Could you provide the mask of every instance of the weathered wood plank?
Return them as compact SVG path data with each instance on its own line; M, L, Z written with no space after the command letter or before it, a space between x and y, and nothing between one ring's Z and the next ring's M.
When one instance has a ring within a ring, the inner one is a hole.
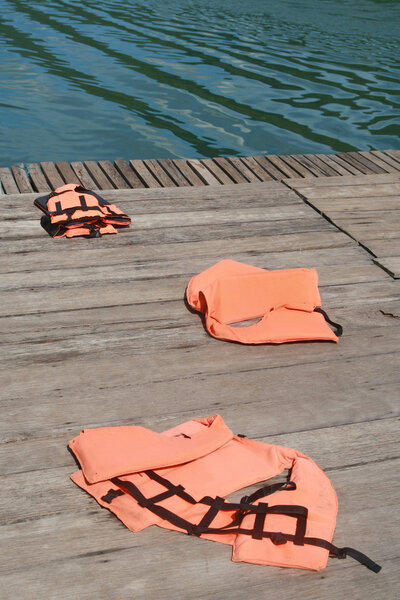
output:
M388 169L383 167L377 163L379 162L371 159L368 152L352 152L348 154L353 158L353 159L369 168L372 171L376 173L387 173Z
M115 188L120 189L128 189L131 187L110 161L104 160L97 162L101 168L112 183Z
M41 162L40 165L45 176L52 190L54 190L59 187L65 184L57 169L53 162Z
M202 169L204 169L209 173L203 173L207 178L208 185L212 185L227 184L229 185L234 183L234 180L228 175L211 159L201 159L201 161L198 161Z
M356 153L347 152L345 153L338 153L336 156L347 163L352 166L360 172L365 174L372 173L376 173L375 169L371 166L367 166L361 161L356 158Z
M356 187L358 186L379 184L400 183L400 173L393 172L387 174L361 175L355 176L350 174L346 175L331 177L307 178L294 180L290 179L284 179L285 183L292 188L299 189L303 187L313 187L311 188L351 186Z
M0 189L3 188L5 194L10 194L19 193L19 190L12 174L9 168L4 167L0 167Z
M395 172L400 171L400 164L398 163L390 157L379 151L372 151L370 152L359 152L360 156L364 156L374 163L382 168L386 172Z
M249 182L259 182L261 178L246 165L245 161L240 157L229 156L231 157L227 157L228 162L238 170L241 175Z
M302 159L298 160L298 155L289 156L291 155L280 156L281 159L295 171L299 173L301 177L306 177L310 178L310 177L318 175L318 172L314 167L306 165L305 167L301 160Z
M296 170L304 177L310 177L314 176L317 177L323 175L320 169L313 164L308 162L304 159L302 155L289 155L284 157L285 162L286 162L292 167Z
M28 252L24 243L13 241L14 252L0 253L0 269L4 274L12 272L27 271L44 268L50 264L56 265L57 269L69 268L85 265L89 267L101 264L108 265L136 261L156 262L179 259L183 256L190 256L194 259L201 257L206 261L218 261L226 252L226 244L230 242L232 249L230 256L235 257L242 256L245 262L251 263L263 253L272 253L276 255L281 252L297 252L299 260L303 253L312 250L344 248L355 243L350 237L338 231L304 232L282 235L259 236L238 238L234 240L224 239L219 239L191 242L145 245L140 246L140 257L132 257L132 244L118 244L110 241L105 247L94 246L83 239L79 241L79 252L71 252L69 245L59 244L55 247L50 247L45 242L35 243L33 250ZM265 263L269 263L269 254ZM46 252L42 252L45 244ZM23 260L20 259L23 252Z
M337 155L331 155L331 160L335 163L344 168L347 172L357 176L364 174L365 174L364 171L360 170L359 166L355 166L346 160L341 156Z
M95 262L96 254L92 255L91 260L95 264L82 263L81 252L68 264L65 259L60 262L54 254L54 270L62 270L62 281L55 277L53 270L49 271L45 264L32 264L31 268L20 271L8 266L8 271L3 274L0 284L0 290L9 292L13 290L51 288L63 285L95 284L99 282L104 285L133 280L138 281L154 278L156 279L187 274L188 277L203 270L205 264L209 266L210 258L194 257L190 254L169 260L161 257L159 252L152 258L145 259L141 253L136 257L131 257L126 253L126 261L118 261L119 252L101 262ZM348 268L349 263L356 272L357 282L384 279L383 275L375 269L368 254L355 245L345 247L320 249L317 257L314 249L309 250L268 253L262 251L251 261L253 265L270 269L287 268L319 268L321 284L329 280L327 276L330 272L332 282L334 275L337 283L355 279L355 274ZM233 259L245 262L248 255L237 250L228 255ZM25 261L20 261L20 268L25 266ZM21 279L22 271L25 276Z
M148 352L140 351L138 333L136 351L132 345L124 351L124 340L118 345L109 342L109 351L85 353L74 350L41 361L40 353L32 364L18 365L2 373L4 398L1 403L3 417L0 427L0 440L7 443L65 432L71 434L79 428L134 423L145 426L155 420L169 422L173 416L185 420L194 416L222 413L239 432L244 431L240 415L246 414L246 430L257 436L325 427L330 427L363 420L372 420L398 415L399 360L396 356L400 337L399 328L381 327L368 335L358 330L339 346L322 344L304 345L305 353L300 358L298 349L257 347L249 357L248 348L239 347L233 350L203 336L198 325L189 342L167 343L167 331L161 332L153 326L143 328L141 344ZM284 401L288 414L296 414L296 419L282 422L282 405ZM260 413L268 413L268 420L260 420ZM318 381L318 386L310 386L309 381ZM299 403L306 408L299 413ZM26 414L30 415L28 429ZM112 382L109 372L112 364ZM165 398L165 407L159 402Z
M81 182L78 176L74 172L69 164L65 161L59 161L55 163L57 168L63 179L64 183L75 183L80 184Z
M272 155L268 155L264 157L269 162L275 167L283 173L283 175L289 178L300 179L303 177L298 171L293 169L287 162L283 160L283 157Z
M172 180L176 186L185 187L190 186L190 182L187 179L177 167L172 160L168 159L158 159L157 162L164 170L167 174Z
M260 163L256 161L254 157L241 157L240 159L246 166L249 169L257 175L258 180L265 181L270 181L274 179L267 171L263 169Z
M400 150L386 150L383 152L391 158L399 162L400 164Z
M84 165L91 177L95 183L98 189L112 189L115 187L97 163L96 161L84 161Z
M380 257L378 259L374 259L374 262L385 270L395 279L400 279L400 239L396 249L398 252L398 256Z
M315 198L321 199L326 198L332 198L332 205L336 199L345 198L376 197L380 195L387 197L392 196L398 196L400 189L400 180L392 183L369 184L349 185L344 184L337 186L332 182L331 186L327 185L319 186L298 186L294 183L289 185L294 189L298 189L302 195L306 196L307 200L311 201Z
M20 165L15 165L10 168L12 172L20 193L28 193L33 192L32 186L29 180L23 164L18 164Z
M158 180L162 187L175 187L176 184L155 159L149 159L142 161L157 180Z
M338 213L342 211L345 218L345 213L359 211L361 218L364 211L384 211L389 210L393 211L400 210L400 198L394 194L389 196L377 196L337 198L313 198L312 205L319 210L328 214L331 210Z
M35 163L28 163L27 167L33 186L37 192L50 192L51 189L46 180L41 170L39 165Z
M322 163L327 166L332 170L331 176L344 175L349 175L349 171L337 162L332 159L332 155L326 154L317 154L313 156L318 159Z
M196 186L204 186L205 184L204 182L191 167L189 163L184 159L174 159L172 162L179 170L185 177L191 185Z
M82 184L82 185L88 189L96 190L99 189L98 186L89 173L85 167L83 163L78 161L79 162L72 162L71 167Z
M140 188L144 188L145 186L141 179L140 179L131 166L127 161L120 159L115 160L115 165L118 170L124 178L128 183L130 187L135 189Z
M223 171L236 183L248 183L247 179L227 158L223 157L217 157L213 159L214 163Z
M286 177L286 175L272 164L266 157L261 155L256 156L252 157L271 177L271 178L279 181Z
M316 168L318 168L319 172L318 176L329 176L329 177L338 175L338 170L332 167L328 162L324 162L318 155L306 154L302 155L302 159L312 165Z
M146 187L154 188L158 188L162 187L158 180L151 173L144 162L140 160L129 160L130 164L139 177L143 182Z

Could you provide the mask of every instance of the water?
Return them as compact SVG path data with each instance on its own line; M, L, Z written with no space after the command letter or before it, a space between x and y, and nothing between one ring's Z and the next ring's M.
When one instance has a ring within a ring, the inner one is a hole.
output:
M400 1L396 0L219 0L179 0L113 1L72 0L64 1L0 0L0 166L32 161L83 160L301 153L399 148Z

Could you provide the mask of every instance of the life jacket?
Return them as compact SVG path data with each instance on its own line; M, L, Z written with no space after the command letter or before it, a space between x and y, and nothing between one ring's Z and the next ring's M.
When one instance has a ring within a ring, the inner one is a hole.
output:
M342 327L330 320L327 314L321 308L321 300L318 289L318 276L315 269L300 268L284 270L267 270L231 260L222 260L191 279L187 287L186 296L189 306L204 315L206 328L209 334L218 339L240 342L246 344L279 343L312 340L328 340L337 342L342 332ZM247 326L231 326L237 322L260 318L257 323ZM327 323L337 328L335 334Z
M114 205L109 203L96 193L76 184L67 184L58 188L47 196L36 199L33 203L46 214L42 219L42 225L53 238L82 236L97 237L104 234L118 233L114 225L120 226L129 225L131 221L130 217L125 214Z
M194 419L160 434L139 426L126 426L85 429L68 444L82 468L71 476L72 480L96 499L100 505L109 509L132 531L137 532L151 525L155 525L231 545L232 561L320 570L327 565L328 555L345 558L348 554L377 573L381 568L365 555L351 548L338 548L332 544L337 512L336 493L329 479L312 459L294 449L255 441L232 433L219 414L206 418ZM289 468L290 479L281 483L264 486L237 502L230 502L223 497L243 488L278 475Z

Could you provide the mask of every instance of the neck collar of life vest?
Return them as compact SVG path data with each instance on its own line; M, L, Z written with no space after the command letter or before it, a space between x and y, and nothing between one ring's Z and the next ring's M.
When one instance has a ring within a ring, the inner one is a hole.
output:
M164 432L160 434L140 426L128 426L106 427L94 429L83 429L80 434L69 442L69 447L77 459L87 482L94 483L123 475L141 472L147 469L167 467L195 460L216 450L232 439L234 435L225 423L220 415L214 415L209 417L194 419Z

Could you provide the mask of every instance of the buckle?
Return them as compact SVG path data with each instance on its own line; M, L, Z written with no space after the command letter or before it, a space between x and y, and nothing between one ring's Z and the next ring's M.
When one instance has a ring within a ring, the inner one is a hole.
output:
M275 532L277 533L272 533L270 536L271 541L275 544L273 545L281 545L287 543L287 540L281 532Z

